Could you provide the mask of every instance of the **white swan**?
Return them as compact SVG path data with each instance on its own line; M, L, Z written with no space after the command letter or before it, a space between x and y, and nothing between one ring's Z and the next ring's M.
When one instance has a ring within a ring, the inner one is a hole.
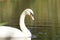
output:
M34 12L30 9L27 9L23 11L20 17L20 22L19 23L21 30L21 32L19 29L6 26L0 26L0 38L7 38L10 37L11 39L9 40L31 40L31 36L32 36L30 31L26 28L24 21L26 15L29 15L32 19L33 20L34 20L33 13ZM2 39L4 40L6 39Z

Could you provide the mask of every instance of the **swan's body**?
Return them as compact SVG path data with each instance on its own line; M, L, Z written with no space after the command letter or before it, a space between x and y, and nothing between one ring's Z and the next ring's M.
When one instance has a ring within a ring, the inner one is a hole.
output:
M0 38L7 38L10 37L11 39L9 40L31 40L31 36L32 36L30 32L26 27L24 21L26 15L30 15L34 21L33 15L32 17L33 11L31 9L27 9L25 10L24 10L20 17L20 22L19 23L21 30L21 32L19 29L6 26L0 26ZM2 39L4 40L6 39Z

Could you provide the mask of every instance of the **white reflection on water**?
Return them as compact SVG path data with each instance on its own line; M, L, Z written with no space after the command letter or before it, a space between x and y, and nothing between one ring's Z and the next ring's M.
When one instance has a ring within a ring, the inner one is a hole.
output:
M9 38L0 38L0 40L31 40L31 38L26 38L14 37L15 38L11 37L7 37Z
M36 35L32 35L32 38L37 38L37 36Z

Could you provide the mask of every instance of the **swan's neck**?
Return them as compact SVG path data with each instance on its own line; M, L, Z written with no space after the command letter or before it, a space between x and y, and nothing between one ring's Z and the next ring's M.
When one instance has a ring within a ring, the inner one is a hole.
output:
M25 12L23 12L20 17L20 27L23 33L25 33L28 37L28 35L32 36L31 35L30 31L26 28L24 20L25 20L25 16L26 16Z

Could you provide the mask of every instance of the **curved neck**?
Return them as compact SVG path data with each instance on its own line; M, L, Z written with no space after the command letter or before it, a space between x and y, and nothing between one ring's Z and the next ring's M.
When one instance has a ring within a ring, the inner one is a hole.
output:
M20 27L23 33L27 34L25 35L30 35L31 37L31 33L30 32L26 27L24 22L26 14L24 13L26 12L23 12L20 17Z

